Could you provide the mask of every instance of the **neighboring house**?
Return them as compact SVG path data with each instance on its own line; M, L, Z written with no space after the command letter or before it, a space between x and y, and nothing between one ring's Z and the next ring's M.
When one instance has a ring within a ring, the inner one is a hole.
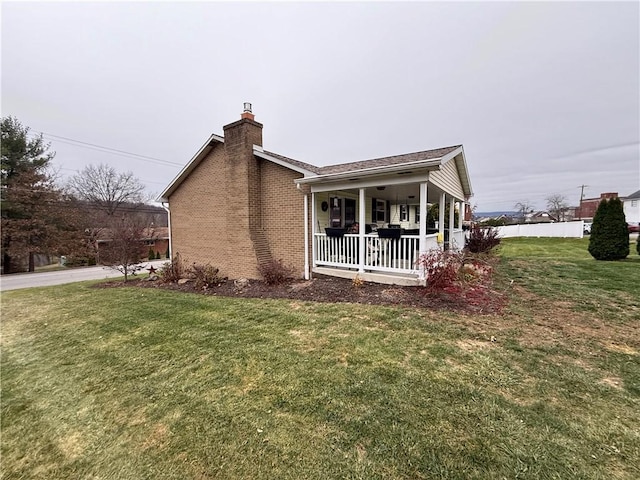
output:
M255 121L248 103L240 120L224 126L224 136L212 135L158 198L169 208L170 239L172 256L179 253L186 263L209 263L231 278L260 278L259 265L281 260L292 268L297 276L307 278L316 273L352 278L357 274L365 280L393 283L417 284L425 278L416 265L417 256L438 245L438 239L461 248L464 242L463 218L471 218L467 202L472 193L463 147L459 145L439 149L349 163L318 167L264 150L262 146L262 124ZM440 208L439 232L427 232L426 220L428 207L432 203L450 204L450 226L445 233L445 208ZM465 212L454 226L453 218L456 210ZM362 226L356 234L346 230L356 223Z
M640 223L640 190L639 190L624 198L623 201L624 214L628 223Z
M535 212L531 212L525 215L525 223L548 223L557 221L549 212L543 211L537 211Z
M576 213L579 209L579 207L569 206L564 208L560 211L560 217L559 221L573 221L576 217Z
M162 258L164 258L169 247L169 227L152 227L150 228L145 228L142 236L140 239L141 244L145 246L144 250L141 246L141 251L144 259L147 259L149 248L153 250L156 255L159 253ZM105 228L97 230L97 237L95 241L97 255L99 261L101 246L111 241L112 235L111 231Z

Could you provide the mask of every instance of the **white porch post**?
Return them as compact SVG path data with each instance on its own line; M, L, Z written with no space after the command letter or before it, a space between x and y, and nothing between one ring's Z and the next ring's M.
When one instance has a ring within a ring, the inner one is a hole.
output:
M306 193L303 198L304 214L304 276L305 280L309 280L310 276L309 265L309 229L308 200L308 196Z
M461 230L463 227L463 222L465 210L465 201L460 201L462 202L458 202L459 208L458 228Z
M446 198L446 194L443 192L440 197L439 208L439 215L438 226L439 238L442 239L443 244L440 246L444 249L444 235L445 227L444 229L445 212Z
M312 247L312 267L314 268L317 266L316 261L317 256L316 253L316 239L315 235L316 231L316 200L315 193L311 192L311 237L312 237L311 241Z
M358 273L364 273L364 268L366 257L366 241L365 236L366 230L365 225L366 221L365 198L365 189L360 187L359 192L359 236L358 240L359 248L358 253L359 251L358 260L359 264Z
M419 258L427 252L426 234L427 234L427 181L420 183L419 187L420 191L420 202L419 206L420 212L419 237ZM425 281L425 270L423 265L420 265L419 272L419 281Z
M455 219L455 198L451 196L449 204L450 209L449 216L449 250L453 250L454 245L453 244L454 239ZM460 245L455 247L460 248Z

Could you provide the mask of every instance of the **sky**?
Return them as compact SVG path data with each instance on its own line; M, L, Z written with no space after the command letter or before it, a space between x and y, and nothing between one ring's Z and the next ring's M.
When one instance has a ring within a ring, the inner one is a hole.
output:
M617 192L623 197L640 189L640 4L636 2L511 2L285 2L265 3L235 2L1 2L1 113L16 117L35 134L42 132L56 154L53 163L61 182L89 164L109 163L119 171L132 171L157 197L213 133L223 134L223 126L239 119L244 102L251 102L256 120L264 124L263 141L266 150L319 166L354 161L463 144L474 195L469 202L480 211L514 210L515 203L527 201L536 209L544 209L549 195L563 194L570 205L578 205L582 189L586 198L598 197L601 192Z

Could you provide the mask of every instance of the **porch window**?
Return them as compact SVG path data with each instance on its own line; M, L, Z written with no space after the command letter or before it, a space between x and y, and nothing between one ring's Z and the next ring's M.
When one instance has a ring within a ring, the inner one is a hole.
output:
M420 207L418 206L416 206L414 207L415 211L415 223L420 223Z
M331 197L330 200L330 227L342 227L342 199L338 197Z
M335 228L340 227L349 226L356 222L356 217L357 213L356 206L356 200L351 198L331 197L330 200L330 226Z
M386 200L376 199L375 202L375 210L374 208L375 217L374 217L376 222L381 222L383 223L387 221L386 218Z
M409 210L408 205L404 204L400 204L402 205L399 205L399 219L401 222L405 222L409 220Z

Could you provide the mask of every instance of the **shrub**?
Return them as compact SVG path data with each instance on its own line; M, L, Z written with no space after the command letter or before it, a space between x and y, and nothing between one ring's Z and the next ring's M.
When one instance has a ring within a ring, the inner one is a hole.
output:
M167 246L166 252L165 254L165 258L169 259L170 257L170 253L169 246Z
M617 260L626 258L629 254L629 233L622 202L617 198L603 199L600 203L594 217L590 235L588 251L596 260Z
M284 283L293 276L293 270L291 267L284 265L281 259L277 261L273 260L260 264L258 268L260 274L265 282L270 285L276 285Z
M171 262L164 263L158 273L160 280L165 283L177 283L180 279L185 277L186 273L187 273L179 254L177 254Z
M640 234L639 234L636 240L636 250L639 256L640 254Z
M364 281L362 278L357 275L352 279L352 284L354 288L359 288L363 286L365 282Z
M148 260L154 260L155 258L155 253L152 247L149 247L148 254Z
M427 289L440 290L454 285L458 279L460 269L463 263L463 257L461 253L451 250L444 251L439 249L432 249L419 257L418 262L418 266L424 268L427 281Z
M155 257L156 260L160 259L161 257L160 253L161 252L157 251Z
M484 253L488 252L500 244L501 240L498 236L498 231L491 227L481 227L475 223L471 228L465 243L465 249L472 253Z
M209 264L203 265L194 263L189 270L189 274L194 280L194 285L197 290L206 289L226 281L226 278L219 275L219 269Z

